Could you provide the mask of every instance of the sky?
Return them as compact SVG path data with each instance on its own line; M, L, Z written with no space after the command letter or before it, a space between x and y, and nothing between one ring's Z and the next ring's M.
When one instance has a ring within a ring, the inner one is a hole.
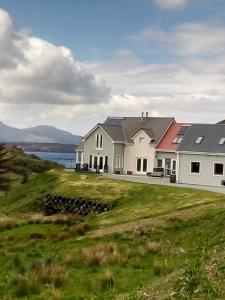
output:
M97 123L103 122L107 116L141 116L142 111L154 116L174 116L178 122L188 122L215 123L225 118L225 0L75 0L19 0L0 0L0 121L14 127L23 128L43 124L52 125L76 134L84 135Z

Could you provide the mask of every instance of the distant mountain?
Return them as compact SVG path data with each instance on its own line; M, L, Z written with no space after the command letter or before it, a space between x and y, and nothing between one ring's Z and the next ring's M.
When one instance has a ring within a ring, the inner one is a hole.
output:
M58 129L52 126L43 125L35 127L20 129L8 126L1 122L0 123L0 142L5 143L21 142L26 143L50 143L73 144L79 144L82 138L81 136L75 135L69 132Z

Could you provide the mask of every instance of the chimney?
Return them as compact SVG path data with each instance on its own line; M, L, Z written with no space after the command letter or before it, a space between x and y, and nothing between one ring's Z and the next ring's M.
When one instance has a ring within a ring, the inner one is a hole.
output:
M146 118L150 117L149 116L149 113L147 111L146 113Z
M144 112L142 112L141 117L141 119L144 119Z

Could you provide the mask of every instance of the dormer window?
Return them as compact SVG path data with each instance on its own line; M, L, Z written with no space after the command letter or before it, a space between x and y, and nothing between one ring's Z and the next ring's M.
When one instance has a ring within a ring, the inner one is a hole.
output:
M182 142L183 138L184 137L177 137L173 140L173 144L180 144Z
M101 134L96 134L96 149L102 149L103 147L103 135Z
M195 144L201 144L204 137L202 136L200 136L196 139Z
M220 145L224 145L225 143L225 138L223 138L225 137L221 138L218 144Z

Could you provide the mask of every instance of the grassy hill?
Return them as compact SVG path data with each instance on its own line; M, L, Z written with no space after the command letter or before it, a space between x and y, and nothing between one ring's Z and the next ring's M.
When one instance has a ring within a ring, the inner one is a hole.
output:
M179 299L225 299L225 195L198 190L154 185L148 185L110 180L96 175L83 175L56 170L52 170L32 178L25 184L18 187L8 195L0 198L0 299L69 299ZM60 215L48 217L43 215L43 199L47 193L76 197L111 203L113 207L109 212L84 218Z
M4 169L8 170L7 175L10 178L11 182L10 186L10 190L12 190L16 187L26 182L30 178L42 172L50 170L54 168L63 168L63 167L53 162L49 161L44 161L34 155L25 154L22 150L15 147L9 146L5 146L6 152L3 158L12 158L4 163Z

